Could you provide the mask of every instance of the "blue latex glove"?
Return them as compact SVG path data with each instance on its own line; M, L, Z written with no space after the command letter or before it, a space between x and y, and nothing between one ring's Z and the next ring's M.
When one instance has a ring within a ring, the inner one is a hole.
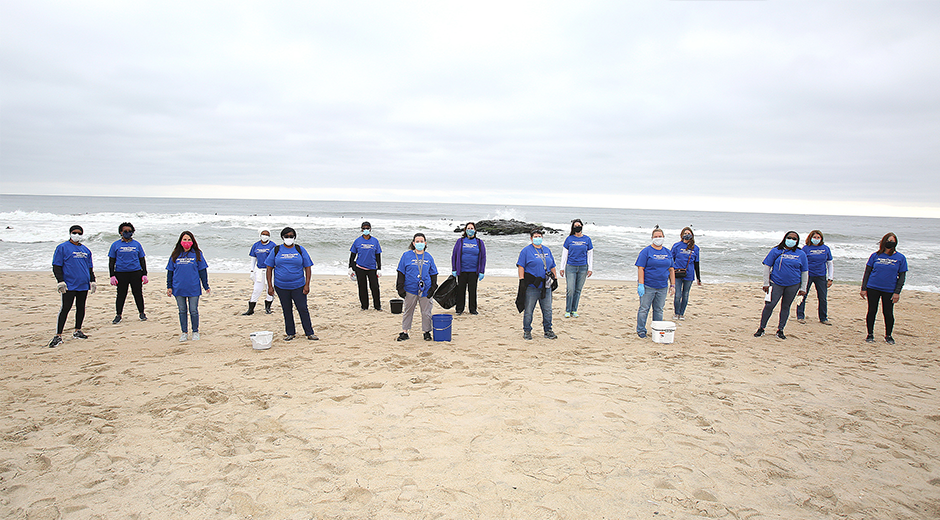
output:
M478 278L479 281L482 281L484 278L484 273L479 273Z
M644 296L645 292L645 285L641 283L639 283L637 288L637 292L640 297Z
M452 271L452 275L456 278L458 275L457 271Z

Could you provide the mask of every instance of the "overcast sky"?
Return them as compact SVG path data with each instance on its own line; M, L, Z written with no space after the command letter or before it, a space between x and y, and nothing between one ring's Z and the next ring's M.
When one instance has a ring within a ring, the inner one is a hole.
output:
M940 2L864 1L430 2L44 1L0 0L0 171L3 193L236 197L303 199L440 201L585 206L927 216L940 218Z

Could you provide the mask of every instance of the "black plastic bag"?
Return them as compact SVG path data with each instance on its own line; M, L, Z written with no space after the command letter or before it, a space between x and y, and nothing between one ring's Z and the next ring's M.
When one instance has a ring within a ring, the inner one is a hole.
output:
M457 279L451 274L435 291L432 297L443 309L450 309L456 305L457 297Z

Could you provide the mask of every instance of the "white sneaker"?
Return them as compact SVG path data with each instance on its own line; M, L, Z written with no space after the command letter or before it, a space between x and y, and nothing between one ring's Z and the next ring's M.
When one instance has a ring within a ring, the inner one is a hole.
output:
M188 336L187 333L182 333L179 338L179 342L185 342L188 340Z
M194 332L193 331L191 340L195 341L200 339L200 336L198 332Z

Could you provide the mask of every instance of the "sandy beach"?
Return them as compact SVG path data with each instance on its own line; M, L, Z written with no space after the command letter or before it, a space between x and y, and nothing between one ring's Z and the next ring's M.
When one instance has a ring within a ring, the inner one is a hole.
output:
M556 340L522 340L522 317L514 308L516 280L487 277L480 285L480 315L455 317L452 342L395 341L402 317L389 313L387 299L394 297L394 277L381 278L385 311L360 311L354 282L342 277L315 278L308 300L318 341L283 341L283 320L277 301L272 315L241 316L251 290L247 275L210 275L211 294L200 301L202 340L180 344L176 303L165 295L165 273L157 269L144 291L149 321L140 323L129 295L122 324L112 325L115 289L105 282L89 300L84 340L71 338L72 309L63 346L48 349L60 303L52 273L0 272L0 353L0 517L12 519L213 518L294 519L618 519L622 518L847 519L940 519L940 326L940 294L905 291L897 307L896 346L885 345L880 315L874 344L865 344L865 306L854 284L837 284L830 290L830 325L789 321L786 340L752 337L764 301L758 287L735 284L694 286L686 320L679 323L674 344L657 344L634 335L638 299L632 282L587 281L578 319L564 319L564 280L554 298ZM276 332L271 350L253 351L248 334L262 329ZM815 317L815 292L806 313Z

